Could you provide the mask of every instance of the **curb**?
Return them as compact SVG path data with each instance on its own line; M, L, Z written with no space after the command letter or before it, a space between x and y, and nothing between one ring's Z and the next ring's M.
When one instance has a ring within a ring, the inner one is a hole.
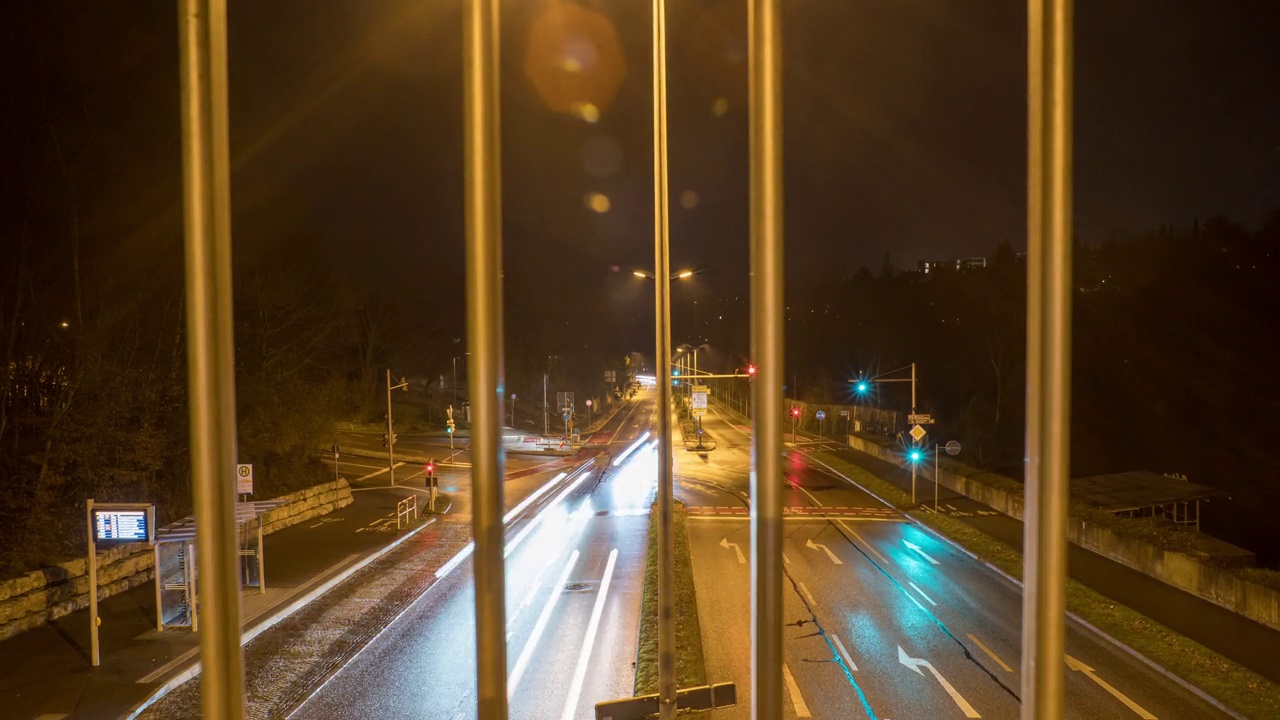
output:
M437 517L429 520L417 528L354 563L301 597L275 611L249 628L242 630L240 646L246 645L263 632L289 617L409 539L436 522ZM152 705L177 688L200 674L202 668L197 652L196 657L186 668L166 680L149 695L121 716L121 720L133 720ZM446 514L451 507L451 503L442 514Z
M1079 625L1083 627L1182 687L1236 720L1248 720L1247 718L1190 682L1181 677L1087 621L1075 613L1068 611L1065 615ZM940 532L926 525L908 511L900 510L860 484L836 470L821 460L810 456L806 458L823 466L829 471L862 490L886 505L892 507L918 527L964 554L1021 590L1023 589L1023 582L995 566ZM1077 582L1069 578L1067 582Z

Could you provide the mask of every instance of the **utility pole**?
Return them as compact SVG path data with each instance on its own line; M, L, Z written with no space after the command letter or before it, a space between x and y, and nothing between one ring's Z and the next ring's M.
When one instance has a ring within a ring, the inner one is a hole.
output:
M548 436L549 430L548 400L547 391L549 370L544 375L544 437Z

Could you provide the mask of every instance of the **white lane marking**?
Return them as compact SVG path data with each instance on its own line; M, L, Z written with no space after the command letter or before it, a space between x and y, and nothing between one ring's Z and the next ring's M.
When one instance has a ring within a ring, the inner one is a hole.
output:
M561 716L562 720L574 720L588 664L602 614L611 579L619 552L615 547L609 555L602 582L589 621L584 642L581 649L567 699Z
M813 607L817 607L818 604L806 586L803 582L798 582L797 584L801 593L809 604L811 608Z
M746 559L738 543L731 543L727 541L727 536L720 541L719 545L726 549L734 549L739 564L746 564Z
M1008 665L990 649L971 633L966 636L981 649L1007 672L1013 672L1012 668Z
M878 558L884 566L890 565L888 559L882 554L869 542L843 520L835 521L847 532L859 541L867 550Z
M782 555L784 563L789 564L791 563L789 556L784 552L783 551Z
M844 662L850 671L857 671L857 667L837 634L832 633L831 635Z
M908 584L927 601L932 605L936 607L937 603L934 601L922 590L913 582L909 581Z
M905 539L902 541L907 548L917 553L932 565L939 565L939 562L928 555L917 545Z
M813 550L821 549L835 565L841 565L844 563L824 544L815 543L810 539L806 541L806 547Z
M508 681L508 700L512 698L516 689L532 658L538 642L548 623L556 605L562 595L569 576L580 556L580 552L575 549L572 553L549 597L513 669Z
M783 669L784 678L792 701L793 707L798 718L808 718L812 717L809 709L801 694L797 684L790 670L788 665L784 662Z
M360 482L384 473L388 472L388 468L384 467L381 469L357 478L350 482ZM393 466L399 468L405 464L402 462L398 462Z
M1094 669L1069 655L1065 655L1065 659L1068 666L1071 670L1082 673L1124 704L1132 711L1144 720L1157 720L1156 717L1108 683L1097 676Z
M982 718L968 702L941 674L929 661L910 657L901 646L898 646L899 663L922 676L921 667L927 668L956 704L965 714L966 718Z

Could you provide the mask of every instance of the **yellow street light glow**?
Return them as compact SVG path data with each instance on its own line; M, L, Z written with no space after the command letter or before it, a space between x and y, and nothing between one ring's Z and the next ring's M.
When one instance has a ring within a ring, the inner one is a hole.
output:
M676 277L680 279L684 279L692 276L695 273L691 270L687 270L679 273Z
M604 194L598 193L588 193L586 197L586 204L592 210L598 213L603 213L608 212L611 206L610 200Z
M642 271L636 270L632 272L636 277L647 278L648 274Z

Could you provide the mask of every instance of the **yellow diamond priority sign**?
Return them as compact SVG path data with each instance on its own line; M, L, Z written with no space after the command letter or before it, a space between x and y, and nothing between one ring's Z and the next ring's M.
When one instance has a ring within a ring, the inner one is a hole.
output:
M916 424L909 433L912 438L918 443L922 441L927 434L927 432L921 425Z

